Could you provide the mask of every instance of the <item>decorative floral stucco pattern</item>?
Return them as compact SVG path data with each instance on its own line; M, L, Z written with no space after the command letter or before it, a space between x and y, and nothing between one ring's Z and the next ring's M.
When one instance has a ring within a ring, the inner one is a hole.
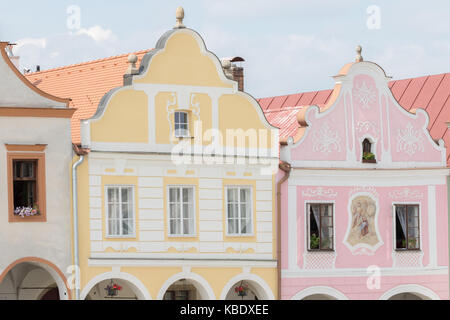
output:
M364 80L362 84L360 87L355 87L354 92L354 96L357 100L358 101L360 106L364 109L370 109L371 105L376 101L377 94L375 90L371 86L367 86L366 82Z
M379 135L379 130L376 125L371 121L358 121L356 125L356 131L361 134L368 133L372 133L374 137L378 137Z
M409 188L405 188L401 190L396 190L389 193L389 197L393 199L422 199L424 194L416 190L412 190Z
M334 192L334 190L330 188L316 187L318 188L309 188L305 191L301 192L304 197L335 197L337 196L337 192Z
M329 125L328 122L324 122L320 128L313 134L313 152L329 153L333 151L340 152L341 149L340 144L340 138L337 132L332 130Z
M410 122L408 122L405 129L399 129L397 135L397 152L404 152L411 156L415 154L418 151L424 152L424 148L423 141L424 139L419 129L415 130Z

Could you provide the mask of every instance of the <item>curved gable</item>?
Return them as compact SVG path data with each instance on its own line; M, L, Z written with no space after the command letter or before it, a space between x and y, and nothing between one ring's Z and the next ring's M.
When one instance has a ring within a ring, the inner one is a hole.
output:
M59 98L42 91L30 83L16 68L9 58L6 52L6 47L10 44L7 42L0 42L0 52L1 56L0 63L0 74L2 75L0 78L0 107L42 108L67 108L71 99Z
M217 57L207 50L203 40L197 32L184 28L176 28L165 33L158 41L156 47L144 56L137 74L127 75L126 85L113 89L102 98L96 113L92 118L82 121L82 145L92 150L107 151L154 152L171 153L175 145L192 145L212 148L214 154L229 153L231 144L234 154L249 154L250 150L266 149L259 153L264 157L272 157L278 155L278 129L269 124L257 101L249 95L237 90L237 82L227 78ZM186 124L188 128L181 137L176 131L175 116L181 112L187 116ZM197 147L196 152L202 152Z
M427 127L429 119L426 111L419 109L408 112L398 104L388 86L389 79L382 68L373 62L357 62L351 64L347 64L336 77L335 95L321 111L315 106L310 106L301 110L298 115L298 120L303 129L282 152L283 157L295 163L313 167L358 167L365 168L410 167L440 167L445 166L445 155L446 151L442 139L437 143L432 139ZM372 155L364 154L364 143L366 150L370 149ZM366 161L368 156L374 160ZM371 144L367 148L367 141Z

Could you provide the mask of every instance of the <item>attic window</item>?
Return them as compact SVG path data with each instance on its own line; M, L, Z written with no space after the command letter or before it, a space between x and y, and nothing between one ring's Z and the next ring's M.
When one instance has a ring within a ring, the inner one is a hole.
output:
M365 163L376 163L375 155L372 151L372 144L369 139L366 138L362 143L362 152L363 150L362 157L362 162Z
M188 112L178 111L174 113L175 135L177 137L189 137L189 125Z

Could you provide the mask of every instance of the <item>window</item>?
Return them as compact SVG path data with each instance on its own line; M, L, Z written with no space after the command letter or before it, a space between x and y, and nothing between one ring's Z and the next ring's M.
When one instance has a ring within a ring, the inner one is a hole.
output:
M36 207L38 202L37 197L37 160L13 160L13 181L14 203L14 208L21 207Z
M419 205L412 205L406 204L404 205L395 205L395 237L396 249L401 250L420 250L420 241L419 218Z
M195 233L195 223L194 200L194 187L178 186L174 186L169 188L169 235L176 236L193 236Z
M46 222L46 200L45 177L45 152L36 153L30 152L25 153L17 152L7 152L8 174L8 212L9 222ZM44 151L45 145L34 146L22 145L6 145L8 151L15 151L18 149L26 151Z
M362 152L363 150L362 158L362 162L365 163L376 163L375 155L372 151L372 144L369 139L365 138L362 144Z
M333 204L308 204L308 212L309 230L308 234L309 238L309 250L333 250Z
M188 112L177 111L174 113L174 117L175 121L174 120L175 128L175 136L178 137L188 137L189 135L188 116Z
M252 228L252 206L251 191L250 187L227 187L227 231L228 235L250 235L253 233Z
M107 218L107 236L134 236L134 207L133 202L134 195L132 186L106 186Z

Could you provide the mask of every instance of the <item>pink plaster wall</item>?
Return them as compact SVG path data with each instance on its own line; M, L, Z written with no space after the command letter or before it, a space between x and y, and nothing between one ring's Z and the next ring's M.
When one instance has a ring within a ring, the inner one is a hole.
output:
M361 193L370 194L369 189L358 189L350 187L322 186L323 190L327 190L336 196L306 196L319 188L314 186L297 186L297 232L298 246L297 259L299 268L303 268L303 254L307 252L307 241L306 202L330 202L334 203L335 226L335 249L338 254L335 261L335 268L365 268L371 265L376 265L380 267L393 267L393 261L392 254L394 250L394 222L392 212L392 206L396 203L417 203L420 207L420 219L421 249L424 253L422 262L425 267L429 264L429 253L428 196L427 186L379 187L372 187L373 197L378 203L378 211L376 219L378 225L379 237L383 243L373 254L354 254L344 243L351 217L349 211L350 193L357 195ZM440 201L437 210L438 241L440 265L448 266L446 237L447 231L447 201ZM282 249L285 254L283 260L287 259L286 252L288 252L287 231L287 217L283 214L283 236ZM446 196L446 185L437 186L437 199ZM406 189L409 190L410 196L393 199L391 196L402 192ZM283 268L287 268L286 263L282 263Z
M375 155L378 164L388 163L393 162L411 163L411 167L416 167L418 163L435 163L445 165L445 150L437 145L432 139L427 129L428 117L425 110L418 109L415 114L407 111L397 104L386 83L386 79L375 72L368 72L362 65L360 73L356 72L350 76L351 81L343 85L340 95L332 106L322 112L315 106L309 107L305 114L305 120L309 126L303 136L291 150L291 160L336 162L336 166L339 166L339 162L352 161L353 158L360 162L362 157L362 142L366 137L373 143L372 150Z
M403 285L415 284L430 289L442 299L449 299L448 288L448 275L423 275L419 276L380 276L380 289L369 289L367 285L368 277L330 277L324 278L320 277L308 278L286 278L282 279L282 299L287 300L291 299L298 293L305 289L318 286L323 286L332 288L338 291L344 295L349 299L356 300L378 300L385 293L398 286Z

